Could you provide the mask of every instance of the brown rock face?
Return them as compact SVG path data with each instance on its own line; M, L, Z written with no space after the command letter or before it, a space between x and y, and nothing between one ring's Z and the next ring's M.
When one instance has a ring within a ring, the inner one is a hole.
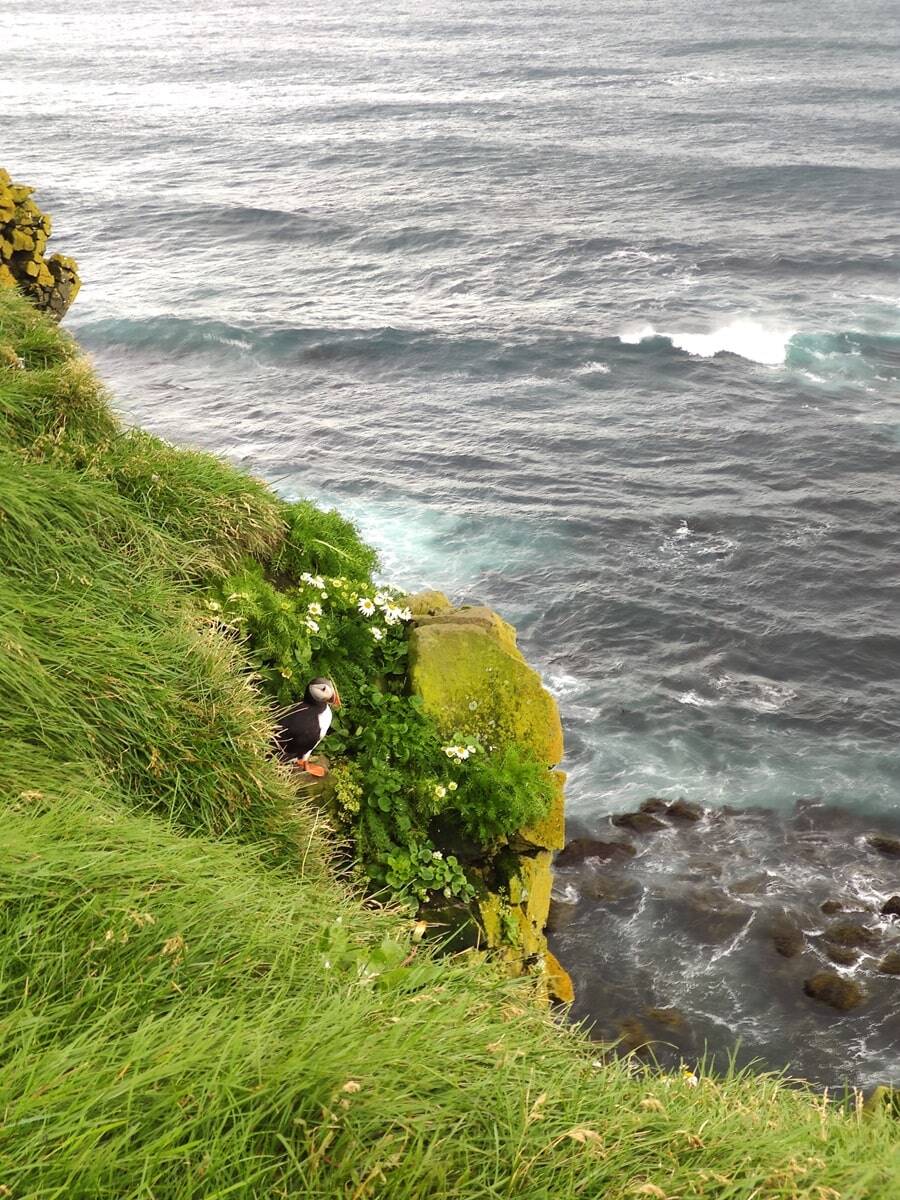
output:
M804 990L807 995L826 1004L839 1011L848 1011L861 1005L867 997L860 985L833 972L822 970L804 982Z
M895 950L888 953L881 961L878 968L879 972L892 975L900 975L900 951Z

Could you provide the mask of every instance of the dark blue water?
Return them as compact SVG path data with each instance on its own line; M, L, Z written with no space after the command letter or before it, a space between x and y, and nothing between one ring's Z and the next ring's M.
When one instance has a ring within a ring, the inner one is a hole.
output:
M509 615L561 701L567 726L572 827L589 832L651 793L774 812L783 823L810 797L846 809L874 827L894 821L900 795L900 235L898 231L900 24L894 0L831 3L545 0L429 2L120 3L49 0L35 22L17 22L4 36L5 162L55 216L59 247L78 256L86 283L68 323L91 351L124 413L176 441L210 446L294 492L332 501L359 519L394 580L485 600ZM649 970L657 1001L703 1006L676 983L686 968L644 907L627 928L655 950ZM820 1074L875 1078L897 1069L900 1048L823 1049ZM592 907L562 949L602 982L605 915ZM797 845L778 835L773 878L827 887L830 866L796 862ZM697 951L709 1012L728 1023L749 1001L716 991L719 967ZM797 1057L750 1002L751 1042L768 1061L797 1063ZM891 885L860 849L858 903L873 905ZM793 1020L820 1020L810 1003Z

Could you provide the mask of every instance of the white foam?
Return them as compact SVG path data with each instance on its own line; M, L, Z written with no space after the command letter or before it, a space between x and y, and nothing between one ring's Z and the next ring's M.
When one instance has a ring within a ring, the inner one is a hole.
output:
M784 363L788 346L796 330L783 326L771 327L747 318L737 318L708 333L702 334L656 329L651 323L625 330L618 335L620 343L633 345L650 338L659 337L669 340L673 346L695 357L709 358L726 352L765 365L780 365Z
M610 366L606 362L592 360L580 366L576 371L576 375L601 374L610 374Z
M716 702L714 700L704 697L695 691L689 691L679 695L677 698L678 702L685 705L698 708L703 708L714 707Z

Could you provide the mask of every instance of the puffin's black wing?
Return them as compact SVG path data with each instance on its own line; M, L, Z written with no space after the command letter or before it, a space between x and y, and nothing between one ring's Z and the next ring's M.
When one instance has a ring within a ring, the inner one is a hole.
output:
M306 757L321 739L321 734L318 708L302 701L280 717L276 725L274 740L279 756L287 760Z

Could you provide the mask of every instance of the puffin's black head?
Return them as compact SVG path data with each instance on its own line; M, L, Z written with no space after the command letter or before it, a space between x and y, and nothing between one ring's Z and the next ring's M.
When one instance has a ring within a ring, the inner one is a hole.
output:
M336 687L328 678L318 677L308 682L303 699L308 703L319 705L330 705L334 708L341 708L341 702Z

